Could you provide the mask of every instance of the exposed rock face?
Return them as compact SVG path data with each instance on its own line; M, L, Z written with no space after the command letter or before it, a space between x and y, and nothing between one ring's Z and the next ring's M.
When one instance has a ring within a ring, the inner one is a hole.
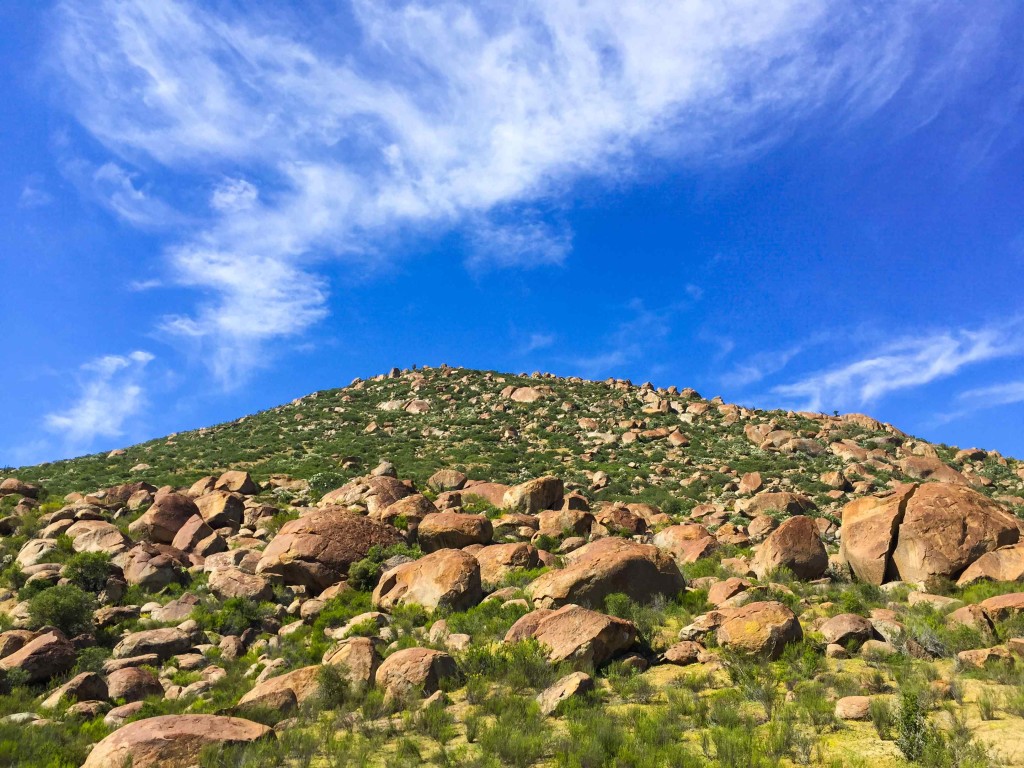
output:
M557 509L561 507L564 493L564 487L561 479L553 476L539 477L508 489L503 496L502 507L510 511L530 514L534 514L546 509Z
M288 584L300 584L316 594L346 578L350 564L363 558L373 545L388 547L404 540L395 528L334 509L316 511L285 524L267 547L256 569L257 573L280 577Z
M129 525L129 532L134 539L141 539L154 543L170 544L181 527L194 515L199 515L200 511L192 499L182 494L174 493L165 493L158 496L152 506L139 518Z
M685 588L685 581L674 560L656 547L615 538L607 538L588 544L567 556L568 564L564 569L550 571L540 576L527 589L537 607L553 608L571 603L600 608L609 594L624 593L637 602L648 602L657 595L674 596Z
M424 648L411 648L397 651L384 660L376 672L376 683L391 697L399 697L413 693L429 695L439 690L440 683L445 679L457 676L458 670L454 659L445 652Z
M461 550L443 549L424 556L418 560L400 565L384 573L373 593L372 602L374 607L386 611L399 604L418 604L429 610L444 608L455 610L465 610L479 603L482 598L479 564L474 556Z
M870 639L875 635L872 623L868 620L856 614L847 613L834 616L823 624L819 630L827 643L835 643L845 647L853 643L858 645Z
M893 580L923 583L935 577L957 578L973 563L987 553L1000 547L1017 543L1020 533L1014 517L995 502L967 487L942 483L929 483L922 485L903 485L887 496L856 499L843 509L842 554L859 580L877 584Z
M870 718L870 709L871 701L870 697L864 696L848 696L840 699L836 702L835 711L836 718L842 720L866 720Z
M352 684L359 686L369 686L374 682L376 672L381 662L374 640L364 637L352 637L341 641L338 646L325 654L324 663L343 667L349 680Z
M192 641L189 635L181 629L174 627L139 631L126 635L115 647L112 654L115 659L129 658L146 654L155 654L162 661L178 654L187 652L192 646Z
M43 682L68 671L74 666L77 654L74 645L60 632L55 630L39 636L29 641L18 650L0 659L0 669L7 671L17 669L25 673L28 682L32 683Z
M1024 542L1013 545L1002 547L983 555L966 569L959 578L957 584L962 587L978 581L988 580L997 581L1024 581Z
M578 605L566 605L555 611L545 611L538 616L532 616L536 611L521 618L506 634L505 641L511 643L531 636L547 649L547 657L552 663L569 660L598 667L632 645L637 637L636 628L631 622L584 608Z
M325 494L319 503L321 507L336 505L346 506L354 504L365 505L369 515L376 516L394 502L413 494L412 489L395 478L386 476L369 476L356 479L340 488Z
M845 506L842 513L842 528L841 553L858 580L878 585L894 578L891 563L891 554L895 546L899 526L902 522L906 503L917 486L904 485L896 488L892 493L879 497L867 497L854 500Z
M164 715L135 721L114 731L95 746L82 768L111 768L129 764L134 768L190 768L198 763L200 753L208 744L237 745L249 743L258 739L273 737L273 731L266 726L239 718L213 715Z
M1024 613L1024 592L1020 593L1013 593L995 596L982 601L979 605L992 622L1001 621Z
M1020 534L1015 518L995 502L968 488L944 483L929 483L919 487L909 499L892 556L892 561L901 580L911 582L926 582L933 577L956 578L972 563L987 552L1017 542Z
M231 493L239 493L245 495L253 495L260 492L260 487L252 478L248 472L237 470L224 472L214 483L214 488Z
M776 568L785 567L799 578L806 579L816 579L824 574L828 566L828 554L819 537L817 526L812 518L801 515L787 519L765 539L753 561L752 567L759 577L763 578Z
M653 537L652 543L672 556L679 565L692 563L711 554L718 548L718 542L705 526L694 523L673 525L663 529Z
M538 550L530 544L522 543L511 543L490 545L477 550L473 554L480 566L481 582L484 589L494 589L514 571L520 569L534 569L541 566Z
M213 554L227 550L227 543L198 515L192 517L179 529L172 542L171 546L182 551L193 552L204 557Z
M183 578L183 572L189 562L186 554L167 546L142 543L136 546L124 555L122 562L123 573L128 584L140 586L149 591L157 591Z
M420 521L427 516L439 511L432 501L421 494L414 494L400 499L390 504L378 512L370 515L371 519L377 520L384 523L394 525L397 518L401 517L405 519L410 529L417 527Z
M593 677L583 672L574 672L562 678L539 694L536 699L540 708L541 713L546 716L553 714L564 701L593 691L595 687Z
M771 513L790 515L803 515L815 509L814 503L805 495L789 492L780 492L764 491L747 500L743 500L737 503L736 508L751 517Z
M128 550L131 546L131 541L114 525L108 522L100 520L81 520L70 526L66 532L73 541L73 546L76 552L104 552L112 556Z
M126 667L110 673L107 678L108 695L112 700L122 699L126 702L141 701L152 695L163 695L163 688L158 679L150 670L139 667Z
M212 592L223 599L238 597L257 602L269 600L272 595L272 589L270 583L261 576L246 573L238 568L230 567L226 568L217 568L211 571L209 577L209 586Z
M466 475L456 470L448 469L437 470L428 480L427 484L430 488L440 492L457 490L461 490L465 485L468 479Z
M567 532L583 535L589 534L596 522L594 517L589 511L563 508L558 510L545 510L537 515L539 533L551 536L561 536Z
M224 490L215 490L196 498L195 503L203 520L213 529L230 528L236 531L241 526L245 507L240 497Z
M257 708L278 710L284 713L318 694L321 665L313 665L294 670L278 676L270 678L256 685L238 701L238 707L240 711Z
M490 542L493 534L493 528L490 520L484 515L465 514L454 512L441 512L433 514L429 514L423 518L417 530L417 540L422 550L428 552L449 548L458 549L475 544L486 544Z
M802 629L796 615L780 602L769 601L752 603L742 607L722 611L723 619L717 630L717 640L721 646L744 653L763 656L770 659L778 659L787 644L800 641L803 636Z
M105 701L108 697L108 688L106 683L100 675L92 672L84 672L77 675L69 681L56 689L45 699L42 705L45 708L56 708L63 701L67 702L78 701Z

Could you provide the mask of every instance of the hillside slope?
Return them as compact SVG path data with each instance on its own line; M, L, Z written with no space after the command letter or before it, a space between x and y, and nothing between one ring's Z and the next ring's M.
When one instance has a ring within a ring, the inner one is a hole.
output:
M228 423L98 455L0 473L0 767L181 768L472 766L479 768L783 768L788 766L982 768L1024 764L1019 744L1024 709L1024 465L996 453L928 444L867 416L756 411L703 398L691 390L441 368L385 374Z
M142 480L158 485L187 485L202 476L245 467L259 480L278 473L313 480L320 493L366 471L386 458L420 486L438 468L456 468L475 478L510 484L553 471L571 487L592 488L595 499L625 499L666 504L675 512L709 500L728 499L739 476L753 471L814 495L823 509L834 508L837 500L824 496L831 488L820 480L824 472L845 470L850 481L866 480L859 493L892 481L930 478L937 459L959 471L982 493L1024 506L1023 464L994 452L964 451L915 439L863 415L839 416L748 409L701 398L693 390L659 389L618 380L598 382L535 375L530 377L445 367L400 372L357 381L344 388L313 393L285 405L216 426L145 442L113 455L99 454L11 471L26 481L43 483L54 495ZM607 486L593 488L596 471L607 474ZM513 400L509 389L531 389Z

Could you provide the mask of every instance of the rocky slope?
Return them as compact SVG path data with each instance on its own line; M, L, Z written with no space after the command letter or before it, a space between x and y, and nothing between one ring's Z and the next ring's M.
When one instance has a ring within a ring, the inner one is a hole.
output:
M393 372L225 424L112 452L0 473L0 680L0 765L300 765L698 766L703 765L1024 765L1015 741L1024 716L1024 541L1024 464L996 453L929 444L865 416L756 411L703 398L692 390L442 368Z

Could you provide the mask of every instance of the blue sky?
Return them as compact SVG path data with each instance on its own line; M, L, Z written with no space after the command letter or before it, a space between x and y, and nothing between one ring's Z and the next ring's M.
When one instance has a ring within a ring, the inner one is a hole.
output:
M17 465L105 449L232 418L401 365L442 364L684 385L746 405L868 412L927 439L1024 455L1024 59L1024 7L1012 0L960 2L745 1L537 3L273 2L158 0L14 0L0 6L0 228L5 374L0 380L0 464Z

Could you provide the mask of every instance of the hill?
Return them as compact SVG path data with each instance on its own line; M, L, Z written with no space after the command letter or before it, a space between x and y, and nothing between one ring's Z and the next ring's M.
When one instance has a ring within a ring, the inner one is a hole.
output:
M367 766L555 766L562 768L701 766L1024 766L1017 743L1024 716L1024 463L992 452L931 444L866 416L762 411L704 398L693 390L443 368L391 372L230 422L109 452L0 473L0 766Z

